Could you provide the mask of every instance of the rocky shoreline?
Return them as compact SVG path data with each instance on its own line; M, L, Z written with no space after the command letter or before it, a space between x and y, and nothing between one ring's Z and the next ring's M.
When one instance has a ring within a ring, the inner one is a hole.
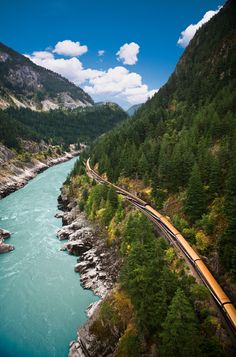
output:
M30 162L26 162L20 166L14 163L9 163L10 169L8 174L0 178L0 199L5 197L11 193L21 188L26 185L28 181L32 179L38 174L43 171L52 166L69 160L75 156L79 155L80 151L70 151L72 152L67 152L62 156L54 158L50 158L40 161L35 159Z
M87 312L89 319L83 326L78 329L77 333L78 339L70 343L69 357L99 356L98 351L100 347L97 343L95 336L90 333L89 328L99 312L99 305L113 287L117 279L121 263L118 252L117 247L108 247L105 238L102 237L97 226L86 218L85 214L80 211L75 201L67 197L64 187L58 199L59 204L58 208L64 212L57 213L56 217L62 218L63 227L57 233L59 240L67 240L60 250L66 250L68 253L79 257L75 267L75 271L80 273L80 279L82 287L86 289L90 289L102 299L97 302L89 306Z

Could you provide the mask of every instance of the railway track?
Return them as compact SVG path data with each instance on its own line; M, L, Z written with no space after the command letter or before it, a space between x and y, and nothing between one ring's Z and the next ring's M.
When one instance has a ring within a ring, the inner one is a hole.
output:
M88 159L86 163L86 169L88 176L100 183L114 187L117 193L122 195L149 218L158 228L164 235L167 239L177 250L181 252L184 257L190 264L194 271L203 283L209 290L212 296L231 332L233 339L234 345L236 345L236 310L233 304L209 270L199 255L194 250L177 229L170 223L166 217L162 215L147 203L138 197L104 179L93 170L90 165L90 159Z

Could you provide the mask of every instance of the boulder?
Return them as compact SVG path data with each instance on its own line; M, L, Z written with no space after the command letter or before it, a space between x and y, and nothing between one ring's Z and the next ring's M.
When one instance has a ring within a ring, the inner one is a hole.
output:
M1 238L5 239L9 238L11 235L12 234L8 231L0 228L0 240Z
M0 253L4 253L9 252L13 250L14 250L14 246L9 244L4 243L4 240L2 239L0 239Z

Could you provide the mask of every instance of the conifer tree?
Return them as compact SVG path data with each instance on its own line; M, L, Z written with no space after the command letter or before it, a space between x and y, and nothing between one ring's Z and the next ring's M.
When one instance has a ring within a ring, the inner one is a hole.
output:
M161 346L161 355L166 357L179 356L184 357L195 356L199 356L199 347L198 330L197 321L195 316L194 311L187 298L183 291L179 288L176 292L169 307L167 315L165 320L163 324L163 330L160 335L162 343Z
M201 179L198 166L199 165L195 164L192 171L189 181L186 197L184 204L184 210L190 222L193 223L197 220L201 218L202 214L206 211L206 198L204 188Z
M226 187L225 202L225 212L228 222L228 226L220 241L219 250L220 257L222 262L227 269L231 269L236 272L236 261L234 252L236 240L236 159L234 159L229 174L229 176Z

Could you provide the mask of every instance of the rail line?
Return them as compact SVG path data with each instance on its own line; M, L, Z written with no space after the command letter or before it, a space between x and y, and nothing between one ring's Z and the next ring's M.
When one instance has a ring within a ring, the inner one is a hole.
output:
M104 179L93 170L90 165L90 159L88 159L86 163L86 171L88 175L99 183L102 183L114 187L117 193L121 194L148 217L162 232L168 240L176 249L180 250L185 257L191 264L191 265L203 283L209 290L217 305L220 309L228 325L233 333L235 341L236 335L236 310L233 304L209 270L199 255L194 250L177 229L170 223L168 219L157 211L146 202L138 197Z

